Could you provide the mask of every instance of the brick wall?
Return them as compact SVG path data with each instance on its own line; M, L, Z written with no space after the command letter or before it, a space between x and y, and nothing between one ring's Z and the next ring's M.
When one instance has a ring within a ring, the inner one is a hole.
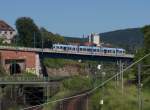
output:
M35 71L36 67L36 53L32 52L24 52L18 51L20 52L16 51L10 51L0 50L0 54L1 64L3 65L5 69L8 69L8 67L6 67L6 60L23 60L24 61L25 69L26 71L30 71L31 69L32 72Z

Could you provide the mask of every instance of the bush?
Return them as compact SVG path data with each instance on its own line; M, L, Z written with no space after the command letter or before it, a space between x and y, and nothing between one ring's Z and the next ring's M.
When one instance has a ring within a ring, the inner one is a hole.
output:
M45 58L43 61L44 65L49 68L61 68L65 66L66 65L76 65L77 66L78 65L83 66L84 64L83 63L79 63L78 61L66 59L56 58Z
M79 76L75 76L69 79L64 80L63 83L63 87L66 89L73 91L79 91L79 92L91 89L92 87L91 79L87 77Z

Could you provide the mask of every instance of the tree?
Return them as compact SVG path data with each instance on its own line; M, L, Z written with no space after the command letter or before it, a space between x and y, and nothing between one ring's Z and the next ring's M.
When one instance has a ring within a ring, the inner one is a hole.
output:
M0 36L0 45L3 45L4 43L4 37L2 36Z
M51 48L53 43L63 43L64 41L64 37L63 37L58 34L53 34L52 32L48 32L45 28L41 28L40 30L43 40L43 44L45 45L42 45L46 48Z
M138 51L136 55L135 56L135 60L137 60L150 53L150 24L148 27L148 25L144 27L143 26L142 31L144 35L144 46L140 49ZM146 82L144 83L149 82L150 82L150 75L148 73L150 72L150 68L148 67L142 67L142 75L143 83ZM142 59L142 63L141 61L142 65L150 65L150 56L146 57L143 61ZM137 73L137 69L135 69L135 73Z
M27 17L20 17L22 18L18 18L16 21L16 28L18 32L18 36L16 42L17 40L18 45L29 47L35 47L33 46L37 47L40 47L41 45L41 34L39 29L38 28L38 27L31 18Z

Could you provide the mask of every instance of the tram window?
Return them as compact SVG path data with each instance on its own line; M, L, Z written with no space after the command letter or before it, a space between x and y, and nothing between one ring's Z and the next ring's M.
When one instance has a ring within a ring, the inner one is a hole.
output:
M104 53L107 53L107 50L104 50Z
M66 47L63 47L64 50L66 50Z
M86 51L85 47L84 49L83 47L83 51Z

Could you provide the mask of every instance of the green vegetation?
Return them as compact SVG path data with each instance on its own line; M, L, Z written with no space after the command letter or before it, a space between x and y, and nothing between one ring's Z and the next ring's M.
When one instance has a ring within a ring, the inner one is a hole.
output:
M39 47L40 44L39 44L41 41L41 34L39 29L38 28L38 27L31 18L27 17L20 17L22 18L18 18L16 22L16 27L18 32L18 36L16 36L17 41L18 45L29 47L35 47L33 46L38 47ZM33 43L36 42L35 44Z
M110 32L102 33L100 34L102 41L106 42L104 43L109 43L115 46L124 48L130 53L135 53L137 49L138 49L143 46L143 42L144 38L143 34L141 30L141 28L130 28L132 29L127 29L114 31ZM117 42L118 41L120 42Z
M43 40L43 47L46 48L51 48L53 43L64 43L64 37L58 34L53 34L52 32L48 32L45 28L41 28L40 30Z
M144 27L143 26L142 31L144 35L144 44L142 48L138 50L137 54L135 56L135 60L137 60L150 53L150 25ZM150 65L150 56L148 56L148 57L144 59L141 63L143 65L147 65L147 67L142 66L142 83L144 83L144 85L149 85L150 83L150 76L149 71L150 73L150 67L149 69ZM135 70L136 72L136 69Z
M119 90L119 85L116 89L115 86L114 82L111 81L110 83L105 86L104 87L104 93L102 90L102 88L101 88L98 90L92 95L91 94L90 101L90 106L89 104L90 109L88 110L100 110L101 106L100 105L100 100L103 99L104 101L104 105L103 103L102 109L107 110L114 110L112 109L119 110L137 110L138 108L138 96L137 87L133 85L129 86L125 86L123 94L122 95L121 88ZM142 96L143 100L142 104L143 102L143 110L149 110L150 106L148 103L150 103L150 96L149 91L143 89Z
M84 91L91 89L92 87L91 79L89 77L81 76L73 76L75 77L68 78L63 80L61 84L59 92L54 95L53 97L49 98L49 101L53 101L58 99L71 96ZM47 105L45 105L43 110L55 110L56 107L58 103L51 103Z
M88 42L88 39L87 38L83 38L73 37L64 37L66 43L69 43L67 42L72 43L79 43Z
M60 43L64 42L64 40L63 36L62 36L58 34L54 34L48 31L44 28L40 28L40 30L38 27L32 19L28 17L21 17L16 20L16 28L18 32L18 33L17 37L16 35L13 41L14 44L17 43L17 45L21 46L30 47L36 47L51 48L53 43Z
M63 81L63 87L68 90L73 91L79 92L83 91L88 90L91 88L92 88L92 82L90 78L89 77L81 76L74 76L74 77L67 79Z
M46 67L53 68L61 68L67 65L81 65L82 67L82 63L80 63L76 60L77 61L73 60L66 59L56 58L45 58L43 61L43 62Z
M143 41L144 39L143 34L140 28L132 28L130 29L118 30L110 32L101 33L100 35L102 42L107 43L105 44L109 43L115 47L120 47L124 48L130 53L135 53L137 49L138 49L143 46ZM80 43L79 42L81 43L89 40L86 38L77 38L69 37L65 37L65 40L69 42L78 43L76 42Z

